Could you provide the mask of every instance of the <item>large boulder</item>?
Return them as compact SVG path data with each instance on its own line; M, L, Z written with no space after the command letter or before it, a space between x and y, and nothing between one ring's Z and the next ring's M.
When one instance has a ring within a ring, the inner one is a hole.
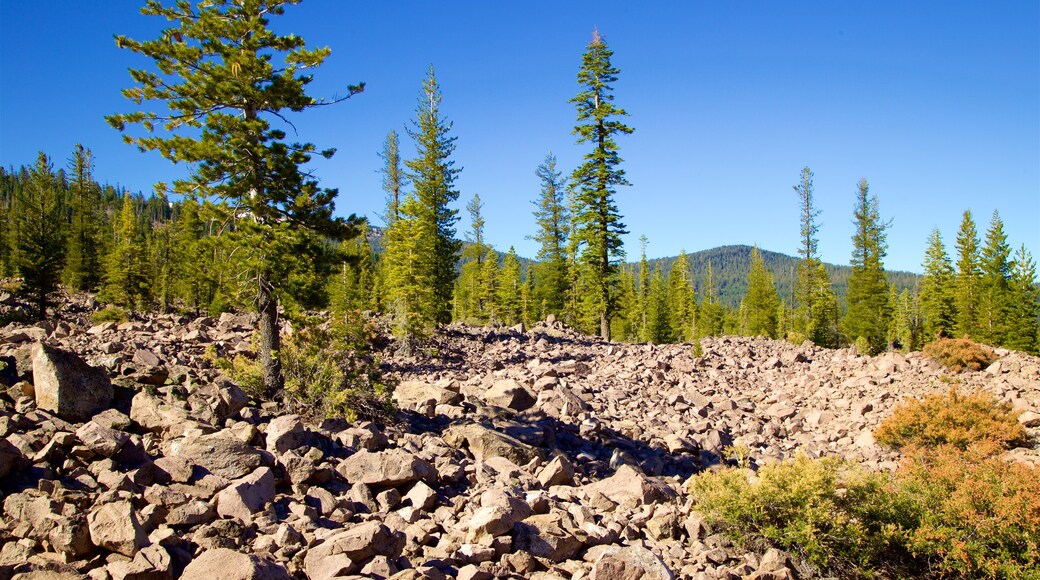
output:
M214 424L221 424L227 419L234 416L249 403L249 396L231 381L221 378L213 382L209 382L192 386L188 399L188 403L193 415L201 417Z
M89 530L91 541L96 545L132 558L137 551L148 544L147 534L144 527L131 503L125 500L103 504L91 511L88 517Z
M256 449L236 438L225 431L199 436L192 436L173 442L170 446L170 455L184 458L188 461L205 469L215 475L229 479L237 479L250 473L261 465L261 455Z
M140 391L133 398L131 402L130 417L143 430L151 432L173 432L184 428L189 425L188 414L185 409L168 404L161 399L145 391Z
M618 548L612 546L602 551L599 558L594 565L589 580L673 580L675 576L659 557L645 548L637 546L630 546Z
M0 479L9 473L18 469L25 465L27 461L18 448L5 439L0 439Z
M122 431L103 426L93 421L86 421L76 432L76 437L94 452L106 457L112 457L129 441L130 435Z
M369 521L336 533L327 538L324 542L308 550L304 559L304 567L310 580L324 580L338 576L351 574L357 571L364 560L379 555L394 559L400 556L404 548L406 541L404 534L391 532L389 528L377 521Z
M484 394L484 398L489 404L512 409L518 411L522 411L530 408L536 403L536 398L529 390L514 379L502 379L494 383Z
M278 455L290 450L299 448L307 444L310 436L299 415L291 414L277 417L271 420L267 426L266 441L267 450Z
M583 486L582 490L587 494L598 492L612 501L619 504L623 503L627 500L634 500L639 506L667 499L672 495L671 489L647 477L636 468L629 465L622 465L611 477Z
M219 516L236 518L248 525L252 519L252 514L260 510L275 497L275 477L270 467L260 467L248 475L234 482L216 495L216 508Z
M463 395L457 391L435 384L412 380L402 382L394 389L393 396L394 401L403 409L414 409L417 405L424 404L431 400L437 405L459 405L463 399Z
M477 423L468 424L454 425L445 431L443 438L448 444L456 448L467 448L476 460L483 461L496 456L503 457L518 465L526 465L539 454L538 450L509 435L496 431Z
M52 412L66 420L80 422L88 420L95 414L109 407L113 398L113 388L105 371L92 367L75 354L52 347L40 342L32 348L32 365L36 400L38 408Z
M433 480L436 476L436 468L430 463L402 449L393 449L379 452L360 451L340 463L336 470L351 484L361 483L373 486L394 486L418 480Z
M290 576L284 567L252 554L247 554L225 548L216 548L205 551L193 560L185 569L180 580L289 580Z

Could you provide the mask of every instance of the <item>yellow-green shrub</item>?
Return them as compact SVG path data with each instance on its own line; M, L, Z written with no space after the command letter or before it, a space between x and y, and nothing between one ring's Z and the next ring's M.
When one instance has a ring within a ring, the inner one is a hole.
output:
M965 338L955 339L941 338L926 345L923 349L923 353L956 372L960 372L966 368L973 370L980 370L986 367L998 358L996 354L992 349Z
M996 445L992 441L970 446L965 452L951 445L915 453L904 461L898 474L904 502L911 504L919 519L907 536L908 546L915 554L930 561L933 569L944 575L997 578L1040 578L1040 470L993 456Z
M762 538L780 548L799 555L813 566L828 570L858 570L887 568L893 561L907 560L901 553L901 521L909 512L900 504L901 496L891 493L892 483L887 475L869 472L834 458L815 460L800 455L794 459L761 467L756 475L748 469L732 468L698 475L691 480L690 492L696 501L696 508L734 540L748 545Z
M91 315L91 319L94 324L101 324L107 322L112 322L121 323L129 320L129 313L125 310L117 306L108 306L103 309L96 311Z
M1003 448L1026 442L1027 434L1010 405L1001 403L992 395L982 392L963 394L952 388L947 394L933 394L921 399L912 399L896 406L892 415L881 423L873 433L877 442L899 449L909 445L932 447L948 444L964 449L974 443L986 440L995 442Z

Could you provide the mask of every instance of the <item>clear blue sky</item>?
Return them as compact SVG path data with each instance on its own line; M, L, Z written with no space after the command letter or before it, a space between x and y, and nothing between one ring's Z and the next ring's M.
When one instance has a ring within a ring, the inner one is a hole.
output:
M362 80L368 89L356 99L294 117L301 140L339 149L335 158L313 164L324 186L339 188L338 212L365 215L378 225L383 203L377 153L390 128L401 133L413 115L424 73L432 62L444 90L443 106L458 138L454 159L461 168L459 209L475 193L484 199L488 241L503 251L513 244L521 255L534 255L532 203L539 192L534 170L551 148L568 173L586 152L573 139L575 78L585 46L596 26L614 51L616 104L626 109L636 133L618 140L631 187L622 188L615 198L631 234L625 238L630 260L639 258L638 236L648 235L651 258L741 242L795 255L800 223L794 186L803 165L814 170L822 258L832 263L849 263L855 183L865 176L879 199L882 217L892 219L886 268L919 271L929 231L938 226L951 252L961 213L970 208L983 235L994 210L999 210L1013 248L1022 243L1040 261L1040 4L1034 0L991 2L485 2L363 2L307 0L271 24L334 51L312 84L316 96L330 96ZM78 141L94 150L97 179L148 193L155 182L172 180L181 170L156 154L140 154L104 123L103 115L133 109L118 91L130 85L127 66L149 66L145 60L116 48L112 34L151 39L164 22L137 14L138 1L0 1L0 166L30 164L41 149L63 165ZM464 209L460 213L459 233L469 228Z

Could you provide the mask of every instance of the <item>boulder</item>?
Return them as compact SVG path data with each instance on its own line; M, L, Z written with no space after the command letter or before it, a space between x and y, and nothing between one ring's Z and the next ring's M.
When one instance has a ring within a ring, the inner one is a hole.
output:
M5 439L0 439L0 479L25 465L26 459L18 448Z
M438 385L412 380L414 381L403 381L394 389L393 398L400 408L413 409L417 405L433 400L436 405L459 405L464 398L460 393Z
M406 540L404 534L391 532L389 528L377 521L369 521L332 534L320 544L308 550L304 559L304 568L310 580L324 580L338 576L351 574L357 571L361 562L379 554L394 559L400 556L404 548Z
M278 416L267 425L266 442L267 450L277 455L284 453L289 450L298 448L306 445L309 438L309 434L298 414Z
M618 548L612 546L604 550L593 566L590 576L590 580L673 580L675 576L662 560L652 552L645 548L637 546L630 546Z
M344 460L335 469L351 484L361 483L373 486L394 486L422 479L430 481L436 479L436 468L430 463L402 449L393 449L379 452L361 451Z
M270 467L260 467L248 475L235 481L216 495L216 509L219 516L235 518L247 525L251 522L252 514L259 511L275 498L275 477Z
M235 550L224 548L214 548L203 552L188 564L180 578L184 580L289 580L290 576L287 570L279 564L268 561L256 555L242 553Z
M113 580L173 580L174 574L172 558L165 547L158 545L153 545L139 550L131 561L117 560L107 565L107 571Z
M188 402L193 414L200 416L216 424L222 423L227 419L234 416L248 404L250 397L231 381L221 378L214 381L193 386L188 398Z
M129 557L133 557L137 550L148 544L147 534L144 527L131 503L127 500L123 500L100 505L92 510L88 517L89 533L92 542L96 545Z
M491 457L499 456L504 457L519 465L526 465L539 454L537 450L506 434L488 428L480 424L474 423L450 426L444 433L443 439L450 445L456 448L467 448L477 461L483 461Z
M188 437L171 444L170 454L184 459L205 469L215 475L228 479L237 479L250 473L261 465L261 455L257 450L226 432L219 432L205 435Z
M512 409L518 411L522 411L530 408L535 404L536 400L535 396L529 390L514 379L504 379L495 382L485 393L484 398L489 404Z
M102 370L92 367L75 354L49 346L43 343L38 343L32 349L32 365L36 400L38 408L52 412L64 419L79 422L88 420L95 414L109 407L113 398L113 388L106 373Z
M183 429L188 422L188 414L185 409L168 404L157 397L145 391L140 391L133 398L131 402L130 418L145 431L158 433Z
M513 545L515 550L526 552L538 558L543 558L555 563L570 559L586 546L585 544L562 527L556 514L546 514L533 516L515 524L514 539Z
M543 487L547 488L556 485L573 485L575 470L574 466L566 457L561 455L554 458L544 467L538 473L537 478Z
M122 431L103 426L93 421L87 421L76 432L76 437L94 452L105 457L112 457L129 441L130 435Z
M673 493L666 487L648 478L635 467L628 465L622 465L611 477L586 485L581 488L586 494L599 493L616 503L620 504L627 500L634 500L637 504L642 505L667 499Z

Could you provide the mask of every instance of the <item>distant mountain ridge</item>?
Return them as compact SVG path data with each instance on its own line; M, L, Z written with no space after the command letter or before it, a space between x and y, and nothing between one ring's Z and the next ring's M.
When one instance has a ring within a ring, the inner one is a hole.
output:
M752 245L728 245L686 254L688 259L699 297L701 292L709 261L713 267L715 280L722 303L735 309L746 292ZM791 303L797 274L797 265L802 259L781 253L760 249L766 268L771 272L780 297ZM825 263L835 293L842 304L847 293L848 279L851 272L851 266ZM888 279L900 292L904 289L912 289L919 283L921 275L903 271L887 271ZM647 260L651 270L659 266L663 275L667 276L678 256ZM628 262L625 266L638 268L638 262Z

